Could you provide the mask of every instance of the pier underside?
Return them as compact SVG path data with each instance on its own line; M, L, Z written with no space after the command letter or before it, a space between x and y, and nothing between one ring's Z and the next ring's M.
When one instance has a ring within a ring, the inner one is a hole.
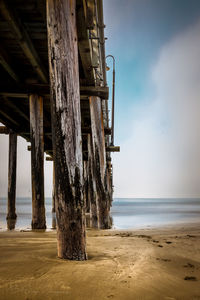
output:
M89 224L95 228L107 229L111 227L110 210L112 199L112 168L110 152L118 149L110 145L110 134L108 110L108 89L106 81L105 45L102 0L95 1L91 0L28 0L0 0L0 121L4 126L0 126L0 133L10 134L10 139L8 209L8 217L16 218L15 209L16 169L16 152L17 134L31 143L28 148L31 152L32 176L32 229L46 229L44 195L44 151L48 154L48 160L52 160L54 165L54 172L53 203L52 212L56 211L57 223L58 257L83 261L87 257L85 249L85 213L89 214Z

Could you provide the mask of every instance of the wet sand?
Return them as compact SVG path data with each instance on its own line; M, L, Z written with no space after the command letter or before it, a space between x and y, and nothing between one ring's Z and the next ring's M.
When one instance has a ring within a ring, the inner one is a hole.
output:
M83 262L61 260L56 257L56 232L0 232L0 299L4 300L11 299L29 300L36 299L60 299L81 300L122 299L126 300L133 299L165 299L169 300L176 299L185 300L200 299L200 223L176 227L167 227L160 229L152 229L129 231L119 231L113 230L101 231L87 230L87 244L88 260Z

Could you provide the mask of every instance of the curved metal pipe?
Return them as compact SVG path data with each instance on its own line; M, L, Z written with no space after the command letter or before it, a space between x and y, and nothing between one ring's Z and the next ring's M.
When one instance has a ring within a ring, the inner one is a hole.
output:
M112 118L111 129L112 127L111 136L111 146L114 146L114 116L115 100L115 59L113 55L107 55L106 58L111 57L113 61L113 74L112 89Z

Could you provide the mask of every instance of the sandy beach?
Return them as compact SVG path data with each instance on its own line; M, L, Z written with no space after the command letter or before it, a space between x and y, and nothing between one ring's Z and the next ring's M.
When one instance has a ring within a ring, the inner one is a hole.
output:
M25 232L9 231L0 233L0 299L4 300L11 299L29 300L34 299L67 299L74 300L79 299L83 300L104 299L164 299L168 300L177 299L200 299L200 224L193 224L175 227L167 227L159 229L151 229L128 231L107 230L103 231L87 230L87 244L88 260L83 262L59 260L56 256L56 232Z

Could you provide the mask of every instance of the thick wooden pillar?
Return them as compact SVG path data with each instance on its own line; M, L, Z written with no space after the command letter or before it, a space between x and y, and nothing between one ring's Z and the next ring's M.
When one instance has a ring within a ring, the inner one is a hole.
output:
M113 186L112 182L111 167L111 163L109 162L107 162L106 175L106 181L107 179L106 185L108 204L109 217L110 223L110 227L112 227L113 223L113 222L112 218L110 214L110 210L112 205L113 195Z
M16 199L16 176L17 156L17 134L11 131L10 130L9 137L9 155L8 174L8 205L7 216L7 220L15 220L17 216L16 213L16 209L15 205ZM8 226L9 228L11 227L9 226Z
M92 136L92 140L94 156L94 164L95 168L94 169L95 173L94 174L96 181L96 185L98 197L99 217L99 223L101 229L106 229L110 228L109 204L109 200L108 193L106 186L106 158L105 141L104 132L103 115L101 105L101 100L99 97L91 96L90 99L90 110L91 120Z
M56 213L55 206L56 193L55 182L55 165L53 160L53 182L52 197L52 229L56 229L56 218L55 211Z
M43 126L43 101L42 97L34 94L29 96L30 112L30 125L31 147L31 163L32 185L32 229L45 229L46 227L45 213L44 196L44 149Z
M86 260L86 253L85 220L83 194L83 174L82 151L81 128L80 98L79 77L78 54L76 23L76 0L47 0L47 22L48 34L49 64L51 91L52 128L53 134L53 144L55 167L56 205L57 227L58 257L65 259L78 260Z
M90 204L90 227L95 228L99 228L99 213L98 200L96 186L96 180L94 175L95 171L94 160L93 146L92 143L91 136L89 133L88 138L88 196Z
M85 213L89 213L90 211L90 205L88 193L88 161L84 161L83 164L83 175L84 181L83 190L83 194L85 206Z
M53 181L52 196L52 213L55 213L55 200L56 196L55 183L55 165L53 160Z

